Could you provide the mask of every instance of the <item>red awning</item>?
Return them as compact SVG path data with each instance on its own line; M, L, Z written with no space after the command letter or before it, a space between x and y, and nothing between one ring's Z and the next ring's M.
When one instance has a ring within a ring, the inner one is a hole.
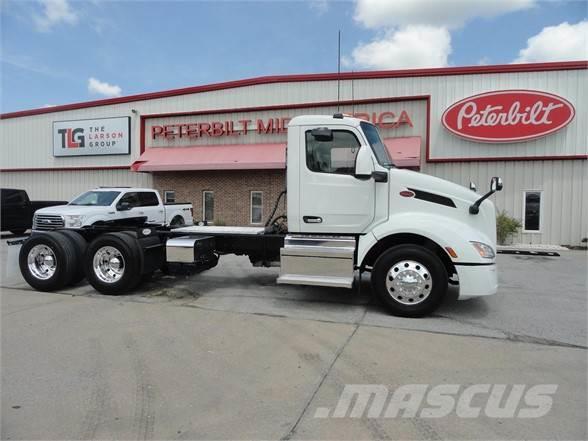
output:
M273 169L285 169L286 144L247 144L245 145L215 145L188 147L149 148L130 166L133 171L147 172L168 171L213 170Z
M411 137L388 138L384 140L385 144L394 164L399 168L410 167L420 167L421 137L417 136Z

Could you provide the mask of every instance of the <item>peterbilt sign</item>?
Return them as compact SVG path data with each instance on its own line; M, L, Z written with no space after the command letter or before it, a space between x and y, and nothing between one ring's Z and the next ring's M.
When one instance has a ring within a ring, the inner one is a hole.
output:
M53 150L54 156L120 155L130 153L130 117L115 117L98 119L63 121L57 121L53 123Z
M506 90L485 93L469 97L455 103L446 110L442 117L442 122L446 129L458 136L477 142L504 143L525 141L545 136L560 130L572 121L575 115L575 110L572 104L565 99L556 95L539 91L525 90Z

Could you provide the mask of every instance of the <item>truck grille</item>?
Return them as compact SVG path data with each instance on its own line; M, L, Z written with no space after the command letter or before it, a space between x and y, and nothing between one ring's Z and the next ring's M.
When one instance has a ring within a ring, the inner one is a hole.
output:
M65 225L63 217L58 215L44 215L40 214L34 216L33 229L36 230L51 230L61 228Z

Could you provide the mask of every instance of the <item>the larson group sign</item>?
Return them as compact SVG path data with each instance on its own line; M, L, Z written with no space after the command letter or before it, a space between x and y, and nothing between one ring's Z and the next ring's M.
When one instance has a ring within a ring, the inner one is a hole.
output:
M495 143L521 142L545 136L560 130L572 121L575 115L575 110L572 104L565 99L556 95L539 91L525 90L505 90L485 93L469 97L455 103L446 110L442 117L442 123L450 131L456 135L473 141Z
M54 156L79 156L102 155L117 155L130 153L130 117L115 117L98 119L65 121L57 121L53 123L53 150Z

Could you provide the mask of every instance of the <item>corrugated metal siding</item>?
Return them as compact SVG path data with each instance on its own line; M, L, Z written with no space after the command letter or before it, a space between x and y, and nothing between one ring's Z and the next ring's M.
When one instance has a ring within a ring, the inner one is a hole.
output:
M521 233L512 239L516 243L572 245L580 245L582 238L588 237L588 213L586 201L588 197L588 161L538 161L463 163L430 164L423 171L468 187L471 180L477 184L478 193L483 194L488 190L491 177L501 176L505 185L503 191L491 196L499 210L505 210L509 215L523 221L523 191L528 190L541 190L543 200L541 233Z
M3 188L13 188L26 189L31 199L37 199L70 200L77 195L89 189L101 186L126 186L153 187L153 178L151 174L143 173L134 173L124 170L86 170L84 171L45 171L4 173L0 174L0 183Z

